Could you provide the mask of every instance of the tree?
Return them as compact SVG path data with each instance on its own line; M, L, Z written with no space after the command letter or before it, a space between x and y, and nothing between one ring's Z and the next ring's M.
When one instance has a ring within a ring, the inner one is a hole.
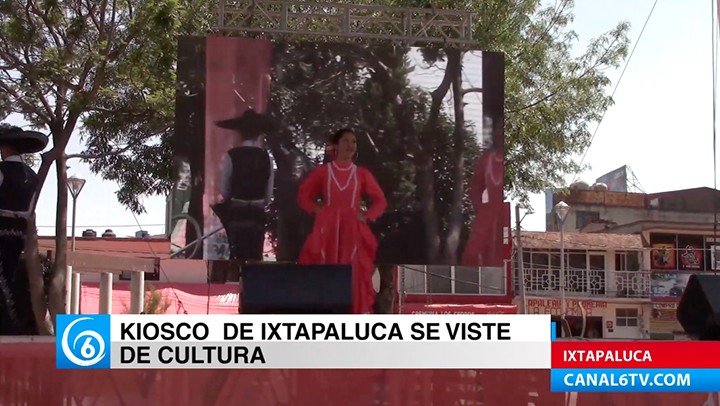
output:
M215 1L201 0L182 2L168 1L165 12L153 29L163 30L163 34L152 37L152 42L145 45L145 49L131 54L123 61L119 61L115 80L106 83L97 96L94 108L89 111L84 123L84 130L88 137L85 145L86 149L79 157L90 164L92 171L101 175L104 179L118 182L120 186L117 195L119 202L137 213L145 211L141 203L142 196L167 193L172 185L172 161L173 151L172 138L174 134L175 118L177 40L180 35L204 35L209 32L214 16Z
M175 42L178 34L204 34L209 26L212 2L199 1L185 7L171 0L119 4L105 0L86 4L70 1L41 2L3 1L0 13L2 25L0 55L3 71L0 87L9 97L1 107L23 114L33 125L50 129L54 148L43 154L39 173L44 182L51 164L58 163L58 183L65 184L65 146L80 122L84 125L88 151L79 157L93 161L92 168L106 179L120 181L119 200L136 212L143 211L138 196L166 191L171 183L169 168L172 144ZM619 66L627 54L627 23L623 23L591 42L586 53L574 58L569 52L577 37L568 27L572 20L573 1L561 0L553 7L542 8L540 0L495 0L482 2L445 0L432 2L431 7L469 10L476 13L475 30L478 49L503 51L506 55L506 188L509 196L523 198L552 184L561 182L564 175L579 169L572 157L587 147L590 138L588 123L598 120L612 102L606 92L609 81L604 70ZM430 102L430 110L423 110L419 97L403 84L402 63L393 52L382 52L381 58L388 68L372 70L379 87L368 88L386 102L380 109L382 119L425 119L421 129L405 123L406 135L451 140L452 149L444 156L454 165L454 175L460 174L463 154L472 152L461 144L464 129L447 121ZM452 177L431 179L428 174L441 163L429 154L419 154L417 175L424 178L416 192L426 198L452 195L447 214L430 208L423 215L427 251L432 257L453 255L458 242L457 224L466 220L463 214L463 184L447 185ZM60 186L58 196L57 245L57 268L65 265L66 188ZM452 64L463 58L452 48L428 47L425 61L431 65L440 59ZM435 100L459 84L451 69L447 70L446 79L433 95ZM427 6L418 0L384 0L386 5ZM62 272L55 272L53 292L62 292ZM414 107L392 101L392 95L405 95ZM54 294L54 308L59 309L60 295ZM407 167L385 168L403 174ZM360 63L371 63L360 55Z
M107 89L128 82L130 77L143 78L152 69L150 76L153 83L161 79L163 70L171 71L174 63L171 45L184 24L196 17L192 11L175 0L126 1L106 0L86 1L72 0L8 0L0 3L0 90L4 95L0 115L19 113L35 128L48 130L51 140L51 150L42 153L38 174L40 178L39 193L52 166L56 165L58 186L56 228L56 257L50 292L49 309L51 316L64 312L64 279L67 245L66 231L67 215L66 160L77 156L66 156L65 149L70 139L82 130L84 121L91 119L93 113L102 110ZM85 132L88 142L92 143L94 134ZM30 282L34 286L42 286L41 281ZM102 151L98 156L116 151ZM34 314L45 313L39 308ZM93 158L87 154L79 158Z
M574 58L570 52L577 39L575 34L569 27L573 19L574 1L560 0L555 6L542 8L539 0L497 0L478 2L474 1L444 0L430 3L435 8L461 9L472 11L476 14L474 30L478 49L501 51L506 54L506 188L509 197L526 198L529 193L536 193L553 184L562 182L564 175L575 172L579 167L573 158L587 147L590 137L588 126L592 121L597 121L612 102L606 91L610 82L605 73L608 68L618 67L627 55L629 25L624 22L590 42L586 52ZM115 160L98 161L96 170L108 178L122 182L121 200L136 211L143 210L137 197L148 191L160 191L155 185L161 183L167 185L167 158L158 166L158 160L147 162L147 155L140 150L136 156ZM128 123L122 122L98 123L97 130L105 130L109 134L137 133L137 128L158 126L158 115L151 121L148 116ZM160 127L173 128L172 102L169 97L166 103L154 110L165 121ZM417 0L384 0L383 5L425 7L428 2ZM160 133L164 144L171 135L170 131ZM89 147L89 152L97 150L99 146ZM436 57L445 58L440 51Z
M479 2L451 0L432 1L432 7L468 10L476 14L474 31L479 49L498 51L506 53L506 121L505 126L506 144L505 185L509 197L527 200L528 194L541 192L549 186L564 185L564 177L581 169L575 158L588 147L591 136L588 126L601 118L603 113L613 102L607 92L610 81L606 74L608 69L620 67L627 55L629 43L627 35L630 25L622 21L603 35L589 41L586 51L578 56L572 56L571 51L578 38L575 32L569 28L574 18L573 11L575 2L571 0L558 0L553 6L543 7L540 0L496 0ZM393 5L423 7L428 3L418 0L392 0Z

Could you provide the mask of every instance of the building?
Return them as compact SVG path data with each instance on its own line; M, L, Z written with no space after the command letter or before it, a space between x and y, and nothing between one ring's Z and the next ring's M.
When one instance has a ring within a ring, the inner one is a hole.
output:
M239 301L239 284L224 284L208 283L208 267L206 261L193 261L170 258L170 240L164 237L149 238L143 234L137 238L118 238L111 232L106 231L99 237L91 230L86 230L83 237L76 237L75 246L78 253L103 255L117 262L134 258L157 259L157 275L146 274L146 310L150 297L155 296L156 307L160 307L162 313L197 314L215 313L224 314L237 314ZM81 313L98 313L101 301L100 282L100 272L81 272L80 277L81 286L79 304ZM126 275L117 273L112 275L111 300L111 313L128 313L130 301L130 281ZM38 241L39 252L52 258L55 247L55 237L39 236ZM68 249L72 240L68 237Z
M720 267L716 260L718 233L716 209L720 209L720 191L709 188L690 189L650 194L614 192L594 189L581 190L577 189L554 193L548 198L547 227L551 230L559 230L559 221L550 208L562 200L572 207L563 225L565 232L577 231L594 235L636 235L642 245L641 269L650 273L652 310L649 328L651 339L684 339L684 333L676 318L677 305L691 274L695 272L717 272Z
M556 316L562 315L561 288L561 252L565 255L565 277L566 317L575 336L581 336L583 313L586 319L584 336L588 338L639 339L649 338L649 324L652 311L651 302L651 278L643 264L643 245L639 235L614 234L597 234L569 232L563 234L564 246L561 251L561 236L559 232L525 232L520 235L523 253L522 278L516 278L516 304L531 314L550 314ZM519 275L520 269L519 265L516 269ZM516 238L516 253L518 248Z
M638 222L646 222L651 221L681 225L713 224L715 219L716 205L720 211L720 191L709 188L699 188L651 194L615 192L602 190L598 188L593 189L571 188L569 190L549 192L546 198L546 230L551 231L559 231L559 221L552 211L553 206L562 200L572 207L563 225L564 231L601 232L609 231L619 226L624 226Z

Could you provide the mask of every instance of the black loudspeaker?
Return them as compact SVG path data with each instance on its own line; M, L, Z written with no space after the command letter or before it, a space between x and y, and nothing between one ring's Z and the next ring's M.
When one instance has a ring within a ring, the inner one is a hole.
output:
M348 265L306 265L280 264L253 264L243 265L241 269L242 286L240 312L244 314L347 314L352 313L352 267Z
M687 334L700 340L715 341L720 341L720 275L698 274L693 274L690 277L677 309L677 316L678 320Z

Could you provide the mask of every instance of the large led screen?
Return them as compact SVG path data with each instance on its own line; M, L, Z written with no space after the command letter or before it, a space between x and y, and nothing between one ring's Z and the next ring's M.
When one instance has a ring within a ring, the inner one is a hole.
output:
M504 58L499 53L449 48L425 48L348 43L272 42L265 40L225 37L189 37L180 39L178 61L178 84L176 135L176 160L185 186L174 202L199 223L205 237L198 258L217 259L297 261L313 225L313 216L298 205L298 189L314 168L327 162L328 139L342 128L352 129L357 141L356 164L374 176L387 201L387 209L369 226L378 241L376 264L450 264L497 267L504 264L503 231L507 224L504 202ZM178 237L177 247L198 238L191 230Z

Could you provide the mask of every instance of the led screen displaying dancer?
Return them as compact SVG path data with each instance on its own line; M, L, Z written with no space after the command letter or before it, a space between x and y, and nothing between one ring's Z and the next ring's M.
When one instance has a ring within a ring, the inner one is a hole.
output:
M353 313L371 313L375 294L372 283L375 255L378 245L377 240L367 224L378 219L387 207L387 202L383 192L372 174L366 169L355 164L354 160L357 156L356 136L351 130L345 129L337 132L331 139L333 160L316 168L301 185L298 198L300 206L308 212L315 214L315 224L312 232L306 241L299 260L300 264L352 264L353 272ZM370 203L366 210L361 205L363 196L369 197Z

